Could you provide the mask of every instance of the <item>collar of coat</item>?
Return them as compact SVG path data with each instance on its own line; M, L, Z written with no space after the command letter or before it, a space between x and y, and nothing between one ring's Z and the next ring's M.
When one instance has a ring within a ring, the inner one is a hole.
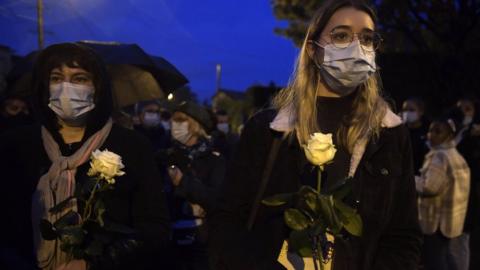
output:
M295 119L290 107L279 110L276 116L270 124L270 128L278 132L291 132L294 128ZM350 166L348 176L353 177L364 154L370 137L366 136L356 143L353 150L350 161ZM402 121L400 117L394 113L388 108L386 112L382 121L382 128L393 128L398 126L402 124Z

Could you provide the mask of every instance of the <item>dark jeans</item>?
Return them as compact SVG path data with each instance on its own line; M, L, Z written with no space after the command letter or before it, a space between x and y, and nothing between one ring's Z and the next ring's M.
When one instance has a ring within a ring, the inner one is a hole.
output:
M438 232L431 235L425 235L423 251L423 259L425 270L468 270L470 257L469 250L469 235L465 233L455 238L447 238Z

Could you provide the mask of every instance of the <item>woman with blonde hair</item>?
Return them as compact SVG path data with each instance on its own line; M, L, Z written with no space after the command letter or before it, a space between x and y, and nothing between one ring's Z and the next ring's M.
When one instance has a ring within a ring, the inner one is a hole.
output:
M274 109L258 113L246 125L231 165L227 170L226 181L220 191L219 208L213 220L211 239L212 259L215 269L285 269L286 265L279 256L290 231L283 221L284 207L271 207L261 204L262 199L278 194L297 192L302 185L316 187L317 172L303 151L313 133L331 133L336 150L333 161L323 166L321 190L331 190L348 177L353 178L353 187L345 202L358 211L363 222L363 233L361 237L350 235L334 241L332 269L362 269L416 269L421 243L421 234L418 223L410 142L407 130L382 97L375 58L381 39L375 31L376 16L369 6L357 1L342 0L338 1L327 1L312 19L298 59L294 73L288 86L276 97Z

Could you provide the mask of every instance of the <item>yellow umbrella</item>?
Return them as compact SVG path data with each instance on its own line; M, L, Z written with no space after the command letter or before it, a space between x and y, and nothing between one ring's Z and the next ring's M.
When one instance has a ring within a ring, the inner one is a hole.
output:
M164 97L164 92L161 88L156 80L151 73L135 66L123 64L116 65L111 65L107 67L112 80L112 93L115 106L119 108L135 104L140 101L160 99Z

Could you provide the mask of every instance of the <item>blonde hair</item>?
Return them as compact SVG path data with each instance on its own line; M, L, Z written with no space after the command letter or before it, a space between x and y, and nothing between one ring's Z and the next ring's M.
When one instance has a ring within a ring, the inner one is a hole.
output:
M289 136L295 134L300 145L305 145L311 134L319 131L317 119L317 111L316 104L318 87L321 82L318 68L307 52L308 41L318 36L321 32L332 15L340 8L347 6L351 6L364 11L364 6L360 7L350 1L331 1L326 3L317 13L310 24L296 63L294 71L287 87L280 92L275 98L273 102L275 109L280 110L284 109L290 111L294 117L294 129L285 135ZM356 142L368 136L378 137L381 129L381 124L388 107L388 105L380 95L380 79L377 72L358 88L353 104L353 110L348 119L349 126L341 125L336 135L339 142L351 153ZM369 12L367 13L375 20L374 15Z
M189 116L187 114L187 120L189 124L189 129L192 134L192 135L196 136L200 138L204 138L209 139L210 137L202 126L195 120Z

